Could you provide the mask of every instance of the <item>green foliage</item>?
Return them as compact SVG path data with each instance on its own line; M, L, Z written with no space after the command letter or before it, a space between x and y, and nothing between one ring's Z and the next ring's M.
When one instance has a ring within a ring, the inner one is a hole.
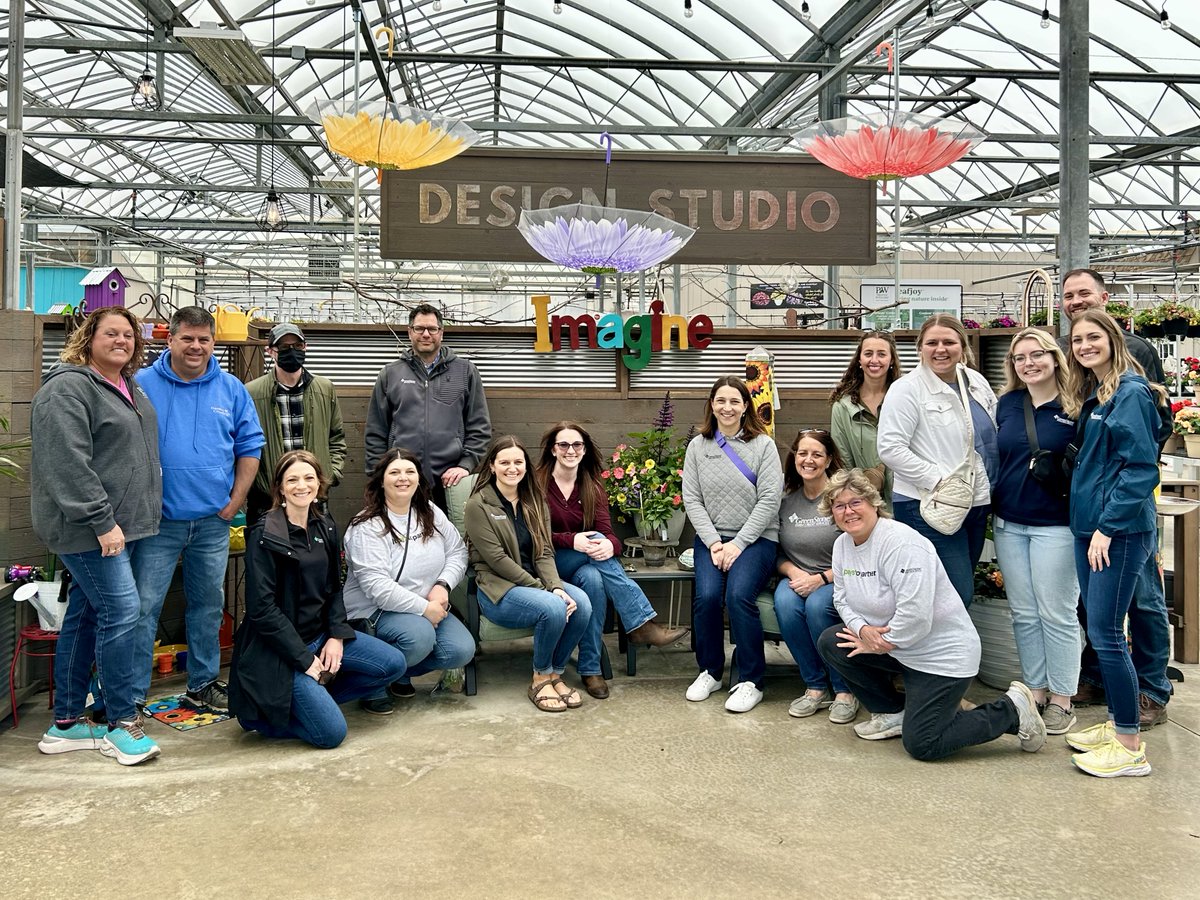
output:
M19 473L23 468L7 455L0 455L0 477L17 480L21 477ZM17 453L28 450L32 444L28 438L18 441L8 441L0 442L0 454ZM0 418L0 432L8 433L9 428L8 419Z
M602 475L610 505L617 514L618 520L624 522L627 515L639 516L645 527L656 529L662 527L682 505L682 471L687 442L692 438L691 430L681 443L674 437L674 409L668 393L650 429L629 434L633 444L622 443L618 445Z

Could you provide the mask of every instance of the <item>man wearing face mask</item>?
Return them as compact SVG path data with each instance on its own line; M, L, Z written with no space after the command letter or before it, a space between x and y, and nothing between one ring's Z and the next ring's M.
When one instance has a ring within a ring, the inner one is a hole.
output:
M288 451L302 449L313 453L330 476L332 486L340 482L347 448L340 408L335 389L330 379L309 372L305 367L306 342L302 330L294 324L285 322L277 325L270 332L266 353L275 364L268 373L247 385L266 438L262 459L255 482L248 496L248 523L254 523L271 507L270 484L277 461Z

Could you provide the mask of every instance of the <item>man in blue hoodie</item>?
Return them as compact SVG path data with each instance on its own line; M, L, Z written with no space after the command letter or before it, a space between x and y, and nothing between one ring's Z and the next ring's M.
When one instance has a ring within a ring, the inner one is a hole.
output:
M247 388L213 359L216 326L213 316L201 307L184 307L171 316L167 351L136 377L158 412L158 431L163 484L163 517L158 535L142 541L132 562L142 604L135 637L137 672L134 695L141 704L147 700L154 642L162 607L178 561L182 555L186 614L188 683L180 705L197 710L224 712L228 710L227 686L218 680L220 664L219 632L224 608L224 584L229 548L229 522L242 507L257 472L265 438Z

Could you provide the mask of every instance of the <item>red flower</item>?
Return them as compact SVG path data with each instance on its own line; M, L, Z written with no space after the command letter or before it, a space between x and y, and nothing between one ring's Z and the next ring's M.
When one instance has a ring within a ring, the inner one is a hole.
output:
M625 476L625 469L618 467L613 470L613 475L618 479L623 479Z
M674 495L672 498L673 505L678 506L682 504L682 499L681 495Z
M605 479L609 478L610 474L610 470L605 469L607 470L604 470L600 473L601 477Z

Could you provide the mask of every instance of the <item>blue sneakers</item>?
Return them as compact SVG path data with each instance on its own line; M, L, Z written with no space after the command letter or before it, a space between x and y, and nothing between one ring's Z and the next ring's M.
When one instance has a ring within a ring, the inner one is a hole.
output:
M62 728L56 723L49 728L37 745L39 751L45 754L59 754L77 750L99 750L107 730L105 726L96 725L81 717L68 728Z
M103 755L114 758L122 765L129 766L135 765L160 755L160 750L156 743L144 733L140 725L132 721L121 721L107 732L100 743L99 749Z

